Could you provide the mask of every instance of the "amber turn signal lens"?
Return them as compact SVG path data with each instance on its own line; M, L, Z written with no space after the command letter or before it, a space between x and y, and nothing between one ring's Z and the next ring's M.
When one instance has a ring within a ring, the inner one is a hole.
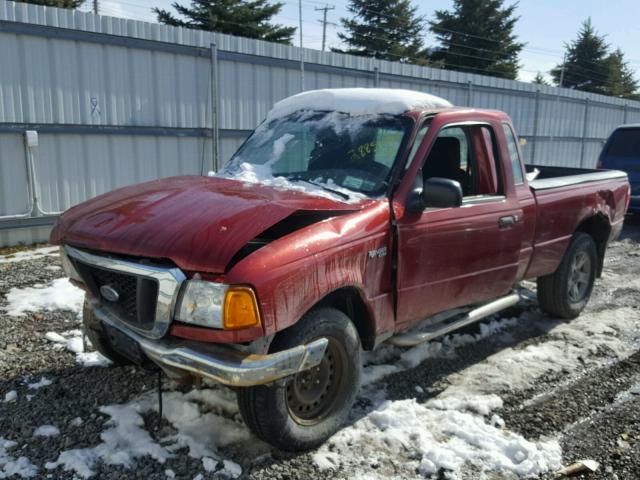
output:
M255 295L252 289L247 287L230 287L227 291L225 297L223 311L223 329L230 330L259 326L260 324L260 316Z

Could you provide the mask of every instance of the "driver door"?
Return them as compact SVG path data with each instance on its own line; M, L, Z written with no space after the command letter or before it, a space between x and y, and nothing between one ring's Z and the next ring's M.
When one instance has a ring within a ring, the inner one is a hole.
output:
M397 291L397 329L401 329L441 311L485 301L504 295L511 289L517 274L522 235L522 212L511 182L507 186L500 168L499 153L494 126L487 123L472 124L445 124L434 137L427 135L425 142L431 141L431 148L426 156L412 159L422 165L418 173L425 180L432 177L449 178L460 182L463 192L463 205L456 208L428 208L416 213L404 213L397 221L398 256Z

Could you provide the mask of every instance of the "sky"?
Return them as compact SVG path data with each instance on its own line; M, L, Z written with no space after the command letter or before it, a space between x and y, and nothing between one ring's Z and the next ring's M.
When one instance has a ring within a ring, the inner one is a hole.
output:
M548 77L548 71L562 61L564 45L575 38L581 23L590 16L599 34L604 34L611 47L622 49L631 68L635 69L636 77L640 79L640 0L520 0L516 13L521 17L514 29L521 42L527 43L520 56L519 80L530 81L539 71ZM322 12L316 10L326 5L336 7L328 12L327 47L340 47L340 41L336 33L340 30L339 19L347 15L346 7L348 0L302 0L302 17L303 45L308 48L320 49L322 44ZM172 0L99 0L101 14L150 21L156 21L150 9L155 6L171 10ZM298 0L280 0L284 5L279 15L274 18L274 22L298 27ZM451 9L452 0L413 0L421 15L433 19L433 12L438 9ZM435 38L426 31L425 43L428 47L436 45ZM85 10L89 8L92 0L86 0ZM295 44L299 45L300 40L296 32ZM179 1L187 5L190 0ZM507 0L506 5L514 3Z

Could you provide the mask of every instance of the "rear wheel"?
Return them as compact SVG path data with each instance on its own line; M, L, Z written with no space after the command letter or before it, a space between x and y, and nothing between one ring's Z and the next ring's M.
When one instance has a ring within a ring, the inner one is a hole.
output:
M595 280L597 265L597 252L595 242L591 236L582 232L576 232L557 270L552 274L537 279L538 300L541 308L552 315L568 319L577 317L585 307L590 297Z
M93 346L97 351L116 365L129 365L134 363L117 352L112 348L101 322L96 317L94 312L89 303L85 299L83 310L83 322L84 332Z
M277 335L269 351L275 352L310 342L321 337L328 338L328 345L321 363L317 366L293 376L283 383L242 388L237 390L240 411L245 422L258 437L282 450L295 451L306 450L320 445L343 425L355 400L360 384L361 361L360 356L361 347L358 333L350 320L344 313L332 308L319 308L308 313L295 325Z

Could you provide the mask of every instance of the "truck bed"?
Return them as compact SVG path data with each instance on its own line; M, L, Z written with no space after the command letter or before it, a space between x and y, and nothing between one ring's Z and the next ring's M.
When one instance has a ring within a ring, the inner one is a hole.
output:
M536 191L560 187L613 179L616 178L627 178L627 173L616 170L606 170L566 167L537 165L525 164L527 173L531 173L536 169L540 172L534 180L530 180L529 184L532 189Z
M536 199L536 213L533 255L525 278L534 278L552 273L558 266L576 230L594 227L583 223L598 213L598 220L604 222L605 231L610 234L600 239L599 248L605 249L608 240L617 236L622 227L628 189L627 174L621 171L589 169L535 165L525 165L528 173L532 172L534 168L540 171L536 179L527 181Z

